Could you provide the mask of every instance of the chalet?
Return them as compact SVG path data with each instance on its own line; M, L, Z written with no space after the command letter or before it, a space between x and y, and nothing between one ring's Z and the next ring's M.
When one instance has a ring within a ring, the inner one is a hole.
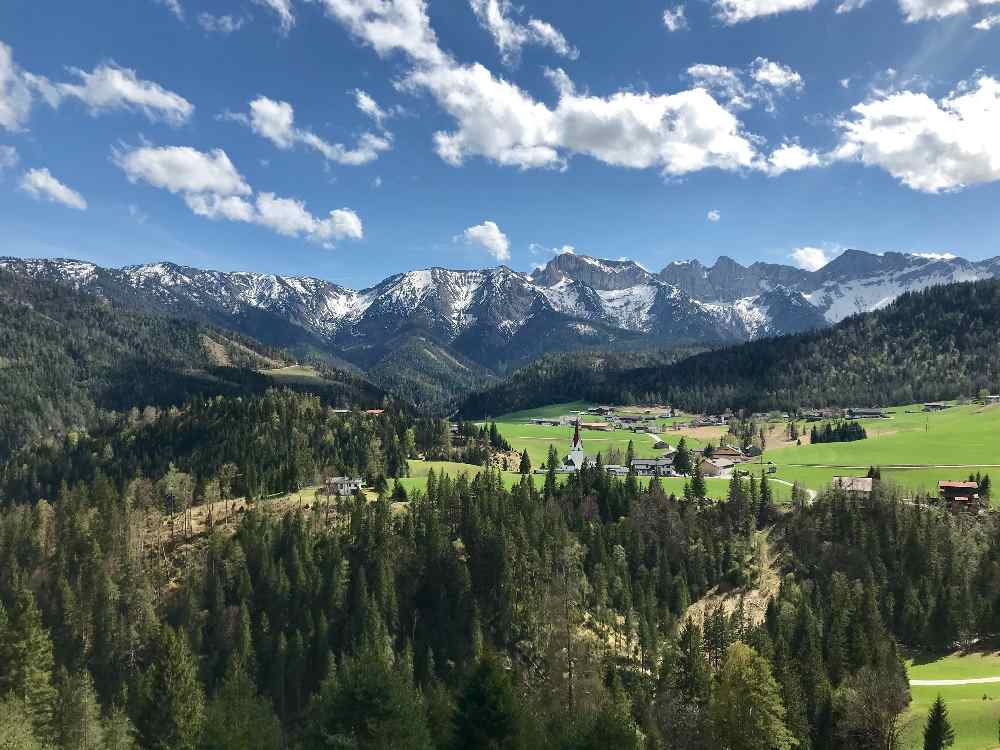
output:
M657 459L633 459L631 463L631 467L639 476L670 476L673 472L673 460L666 458L659 458Z
M586 413L596 415L602 416L606 416L610 415L614 413L614 408L609 406L598 406L586 410Z
M561 426L562 422L560 418L550 418L534 417L530 419L530 423L535 425L550 426Z
M834 476L831 484L834 488L842 490L853 496L864 497L870 496L872 492L874 484L874 480L870 477L846 477Z
M777 472L777 467L773 461L769 461L767 465L767 474L773 474Z
M384 409L369 409L364 412L368 415L376 416L380 415L384 413Z
M948 404L941 402L933 402L929 403L925 403L923 406L923 412L931 412L940 411L949 408Z
M736 448L723 445L713 450L712 457L726 459L734 463L739 463L745 461L747 457L745 456L743 452Z
M971 508L978 507L980 500L980 491L978 483L974 481L939 481L938 486L940 499L954 506Z
M711 459L707 458L702 459L700 466L701 470L703 476L712 477L724 476L727 472L731 472L736 463L728 458L714 456Z
M985 399L985 403L990 404L1000 404L1000 395L990 395Z
M671 445L665 441L661 440L655 442L653 447L657 450L664 450L670 452L675 452Z
M597 431L610 432L614 430L612 426L609 422L604 421L600 422L593 422L583 423L580 425L582 429Z
M880 408L849 408L847 411L847 415L849 419L887 419L888 415Z
M604 467L606 471L610 476L621 477L626 477L629 472L628 468L622 465L609 464Z
M364 481L360 478L354 478L342 476L326 478L325 487L325 492L328 496L347 497L353 496L355 492L361 491Z

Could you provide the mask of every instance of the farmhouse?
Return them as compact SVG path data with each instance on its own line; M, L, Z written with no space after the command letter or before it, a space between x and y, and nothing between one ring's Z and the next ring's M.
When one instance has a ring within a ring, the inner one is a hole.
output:
M871 495L875 481L870 477L846 477L834 476L832 483L833 487L844 491L853 496L860 497L866 497Z
M325 483L325 494L329 496L348 497L361 490L363 486L363 480L360 478L352 478L344 476L329 477Z
M731 471L736 464L736 462L724 457L714 457L710 459L706 458L702 459L701 465L701 471L704 476L713 477L723 476L727 472Z
M733 447L723 445L713 450L712 455L713 458L722 459L727 459L734 463L739 463L745 461L747 458L742 451Z
M584 429L607 432L613 431L613 426L608 422L602 421L600 422L594 422L582 423L581 426Z
M888 415L880 408L851 408L847 409L847 418L854 419L887 419Z
M673 467L673 463L671 459L665 458L657 459L633 459L631 463L631 467L639 476L668 476L672 473Z
M972 507L978 506L980 501L980 491L978 483L974 481L939 481L938 486L940 499L955 506Z
M925 403L923 406L923 412L931 412L940 411L949 408L948 404L941 402L933 402L929 403Z
M609 475L617 477L626 477L629 472L628 468L622 465L610 464L605 466L605 470Z

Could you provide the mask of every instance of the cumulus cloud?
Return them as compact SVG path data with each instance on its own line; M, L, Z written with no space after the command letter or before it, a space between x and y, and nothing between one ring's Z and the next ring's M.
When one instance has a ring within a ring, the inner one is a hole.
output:
M753 138L745 133L741 122L705 90L697 88L667 95L624 91L601 97L577 92L564 71L549 72L560 96L554 107L538 101L514 83L497 77L480 64L460 64L440 49L428 19L424 0L322 0L329 14L383 57L398 51L408 56L413 65L398 85L403 90L430 93L441 108L455 119L455 129L434 134L437 154L455 166L474 156L524 169L542 167L563 169L572 155L586 155L610 165L638 168L659 168L664 174L676 176L708 168L736 170L752 166L756 154Z
M22 177L20 184L20 189L37 199L61 204L79 210L86 210L88 204L81 194L70 188L54 177L47 168L28 170Z
M722 216L720 211L716 209L712 209L707 212L706 217L709 222L716 223L720 221Z
M484 248L499 261L503 262L510 259L509 241L506 235L501 231L496 223L492 221L485 221L481 224L467 228L462 234L454 239L461 241L468 245L477 245Z
M292 8L291 0L254 0L255 3L271 10L278 16L282 33L286 34L295 25L295 17Z
M768 111L774 111L776 98L783 95L800 92L805 88L801 75L788 66L758 56L746 70L719 65L702 63L691 65L686 72L694 85L711 93L728 107L736 111L748 109L761 102Z
M689 29L685 11L685 6L682 4L673 7L669 7L664 10L662 16L663 23L666 29L670 32L675 32Z
M763 169L771 176L775 177L790 171L797 171L822 165L823 161L819 154L803 147L796 143L786 143L773 151L767 160L767 164Z
M388 108L384 108L370 95L365 91L357 88L353 93L355 97L355 104L358 110L373 120L380 128L384 128L384 124L386 120L400 115L404 113L403 107L396 106Z
M821 248L805 246L796 249L790 254L790 258L797 267L809 271L816 271L822 268L832 260L834 256Z
M0 127L13 132L20 131L28 119L33 102L34 95L31 82L23 70L18 67L14 61L11 48L0 41Z
M219 33L224 35L228 35L237 31L243 27L247 22L248 18L244 16L225 15L217 16L204 12L198 15L198 22L202 29L209 33Z
M563 35L549 23L531 17L524 26L512 18L513 7L510 0L470 0L470 5L481 26L491 34L505 64L515 65L519 62L522 48L531 44L548 47L557 54L570 59L576 59L580 53L571 46Z
M164 88L157 83L139 79L134 70L119 67L112 63L99 66L89 73L72 67L69 71L80 79L80 83L54 83L48 93L56 98L69 97L78 99L87 105L93 114L114 110L139 111L152 121L163 120L175 125L184 123L189 119L194 109L193 105L181 96Z
M131 150L114 152L113 160L125 173L131 182L143 181L153 186L173 193L231 195L248 195L253 191L221 148L206 153L187 146L167 147L144 147Z
M834 157L846 160L857 160L866 165L880 167L907 186L915 190L930 193L962 190L966 186L1000 180L1000 142L996 135L1000 130L1000 81L984 75L971 82L963 84L944 98L936 100L922 92L898 91L854 106L850 114L837 122L843 136Z
M67 69L79 81L58 83L23 70L15 64L11 48L0 42L0 126L12 131L21 130L26 123L35 100L40 98L53 107L58 107L64 99L76 99L84 103L94 115L115 110L140 112L153 121L164 121L177 126L188 121L194 110L193 105L181 96L164 88L155 82L140 79L134 70L120 67L112 62L100 65L90 72L75 68Z
M973 26L974 29L981 31L988 31L1000 25L1000 14L995 14L984 17Z
M733 25L759 18L780 14L792 11L809 10L816 6L818 0L714 0L714 5L717 17L727 25Z
M849 13L862 8L866 6L870 0L844 0L836 7L835 12L839 14Z
M330 246L338 240L363 238L363 225L357 214L349 208L334 209L325 217L317 217L310 213L303 202L294 198L284 198L265 191L253 196L253 191L222 149L206 153L189 147L156 147L146 146L114 153L114 160L132 183L143 182L181 196L191 211L197 215L214 220L226 220L260 225L285 236L301 237Z
M311 131L295 127L294 110L290 103L261 96L251 102L249 115L228 113L225 117L249 126L253 132L269 140L280 149L289 149L299 143L317 151L327 160L338 164L355 166L369 163L377 159L380 153L389 150L392 145L389 133L381 134L363 133L352 148L339 143L330 143Z

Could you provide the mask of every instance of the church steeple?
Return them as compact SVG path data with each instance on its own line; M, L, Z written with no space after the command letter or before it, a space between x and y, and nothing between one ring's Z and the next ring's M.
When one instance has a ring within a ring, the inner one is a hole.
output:
M582 450L582 442L580 436L580 422L578 417L575 424L575 430L572 445L572 450Z

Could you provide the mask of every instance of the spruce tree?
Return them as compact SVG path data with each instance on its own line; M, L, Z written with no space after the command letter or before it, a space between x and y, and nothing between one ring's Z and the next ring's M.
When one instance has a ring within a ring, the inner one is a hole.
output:
M205 733L203 746L205 750L233 750L237 748L249 750L278 750L282 745L281 727L269 701L258 696L253 678L238 659L231 663L221 688L209 704L206 712Z
M712 711L715 740L719 746L728 750L789 750L796 742L785 724L785 708L768 662L747 645L738 642L729 647L721 672Z
M156 659L147 680L142 732L144 745L155 750L195 750L199 747L204 721L205 700L203 690L198 678L198 666L185 634L165 625L160 633Z
M531 473L531 464L526 447L521 454L519 469L519 473L522 475L527 475Z
M510 679L492 655L482 657L458 699L455 720L455 732L452 750L499 750L512 746L516 731L516 714L514 694Z
M923 734L923 750L943 750L953 745L955 740L955 734L949 720L947 708L939 693L929 712Z

